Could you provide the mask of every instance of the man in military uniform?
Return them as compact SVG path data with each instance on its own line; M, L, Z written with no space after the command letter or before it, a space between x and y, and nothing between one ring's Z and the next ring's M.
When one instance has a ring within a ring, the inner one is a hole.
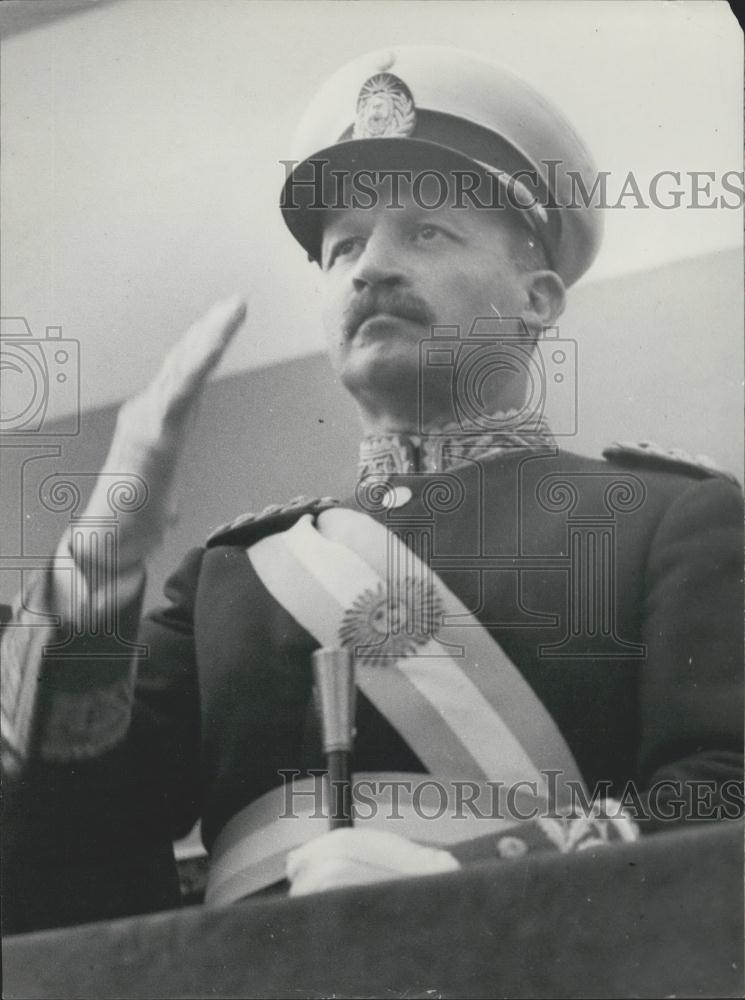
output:
M281 208L292 233L322 272L325 329L331 363L357 403L363 428L359 485L353 498L293 501L231 522L189 553L166 587L167 606L140 619L145 562L168 521L170 488L185 429L207 376L245 317L238 298L218 306L185 336L148 390L123 407L107 464L87 509L92 525L110 486L105 474L127 471L149 487L148 503L122 513L115 587L120 634L147 652L132 663L111 659L102 630L83 629L61 658L16 628L7 651L14 670L5 729L8 770L34 798L24 803L24 850L49 872L71 864L100 865L128 849L120 887L147 870L151 885L126 906L164 905L169 883L153 878L172 838L185 834L199 817L212 864L208 901L223 904L289 879L293 893L449 869L473 855L513 856L539 846L579 846L684 820L736 817L742 765L740 664L740 491L710 464L648 446L611 446L601 461L562 451L543 420L544 387L560 385L567 348L540 338L561 314L566 289L590 266L601 241L598 211L571 205L571 173L591 179L592 159L564 117L522 81L471 55L444 49L405 47L362 57L341 70L316 96L299 131L299 155L289 164ZM282 775L295 774L289 805L302 810L305 774L324 765L309 664L314 648L344 644L355 652L359 684L354 769L368 784L378 814L368 826L322 835L308 815L280 818L289 801ZM83 518L59 551L74 562L78 601L101 611L101 555ZM592 801L622 799L615 826L562 824L558 819L576 787ZM466 823L448 822L459 794L498 786L511 804L505 816L465 810ZM69 583L51 569L27 598L64 610ZM425 781L441 788L446 815L425 823L415 800ZM401 791L402 822L379 822L393 787Z

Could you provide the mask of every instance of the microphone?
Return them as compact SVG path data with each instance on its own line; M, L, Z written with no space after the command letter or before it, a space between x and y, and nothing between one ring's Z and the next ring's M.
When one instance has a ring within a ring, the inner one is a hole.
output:
M355 702L355 684L353 656L347 648L322 648L312 653L315 704L321 719L323 749L326 757L330 810L330 829L353 826L353 811L351 769L351 760L354 736Z

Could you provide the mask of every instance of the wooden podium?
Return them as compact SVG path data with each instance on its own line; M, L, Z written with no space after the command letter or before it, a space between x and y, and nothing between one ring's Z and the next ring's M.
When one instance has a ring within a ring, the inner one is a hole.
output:
M203 907L6 938L3 955L4 997L100 998L105 997L353 997L414 998L743 996L743 830L737 822L654 835L636 844L608 847L573 855L542 854L516 861L480 863L451 874L295 899L266 896L212 911Z

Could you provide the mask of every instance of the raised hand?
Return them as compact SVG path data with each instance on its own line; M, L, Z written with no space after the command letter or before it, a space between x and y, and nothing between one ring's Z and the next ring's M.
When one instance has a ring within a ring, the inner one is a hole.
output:
M119 413L115 432L106 461L97 481L78 531L86 519L111 514L107 499L113 476L134 482L148 495L145 504L132 504L132 510L119 513L119 541L118 562L120 569L143 563L154 546L158 544L167 525L176 516L171 497L178 461L193 425L205 385L246 315L246 303L237 295L217 304L188 330L169 351L155 377L143 391L122 405Z

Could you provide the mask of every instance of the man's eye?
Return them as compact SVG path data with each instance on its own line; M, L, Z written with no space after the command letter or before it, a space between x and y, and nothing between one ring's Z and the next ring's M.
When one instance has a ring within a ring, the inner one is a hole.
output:
M348 237L337 242L332 248L328 263L330 267L336 260L339 256L347 256L354 252L357 247L362 243L362 237Z
M446 236L448 234L441 227L429 224L418 227L414 235L416 239L425 242L432 242L437 240Z

